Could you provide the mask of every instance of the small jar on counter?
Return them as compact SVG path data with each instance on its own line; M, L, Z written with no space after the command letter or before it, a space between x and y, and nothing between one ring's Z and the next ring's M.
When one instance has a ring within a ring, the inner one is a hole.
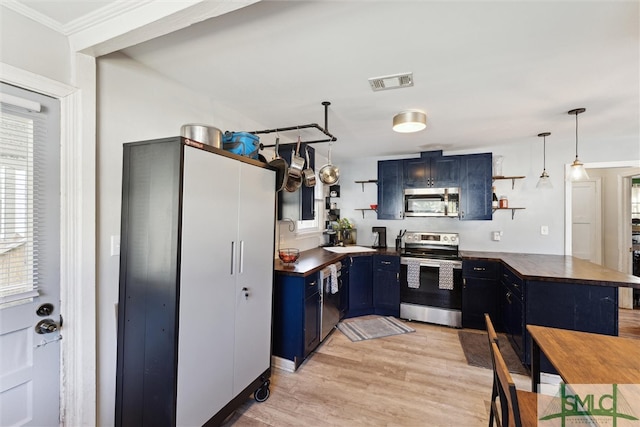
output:
M499 207L502 208L508 208L508 200L506 196L500 196L499 201Z

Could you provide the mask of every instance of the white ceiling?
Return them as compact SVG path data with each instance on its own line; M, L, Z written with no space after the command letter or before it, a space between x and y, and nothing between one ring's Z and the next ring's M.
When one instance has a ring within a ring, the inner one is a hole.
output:
M575 118L566 112L579 106L588 110L580 116L580 147L626 140L640 141L639 36L639 6L637 1L411 1L272 1L266 0L124 50L126 54L152 68L271 128L310 123L325 124L322 101L329 100L328 130L338 138L332 154L337 160L348 156L405 154L434 149L453 151L508 144L529 144L542 131L553 132L547 139L548 152L554 143L575 144ZM67 2L68 8L48 7L61 1L21 0L25 4L64 24L116 2ZM414 134L397 134L390 129L394 113L413 108L424 110L428 116L427 130ZM373 93L367 78L413 71L414 87ZM272 143L272 134L261 137L266 144ZM318 144L322 153L327 144ZM581 156L582 161L598 161ZM322 135L303 135L311 139Z

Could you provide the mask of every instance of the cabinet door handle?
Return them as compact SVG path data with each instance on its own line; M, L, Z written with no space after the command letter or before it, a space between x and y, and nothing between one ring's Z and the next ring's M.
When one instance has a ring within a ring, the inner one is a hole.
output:
M521 288L520 287L520 285L515 283L512 283L513 287L517 289Z
M388 265L392 264L391 263L390 261L381 261L381 264Z
M310 281L309 286L312 287L316 286L317 282L315 281L311 282Z
M507 292L506 296L507 302L511 305L512 303L511 298L510 298L512 294L511 294L510 290L509 292Z
M239 273L241 274L243 273L244 261L244 241L240 241L240 254Z
M230 274L232 275L234 274L235 258L235 241L232 241L231 244L231 257Z
M476 271L484 271L487 269L483 267L474 267L473 270Z

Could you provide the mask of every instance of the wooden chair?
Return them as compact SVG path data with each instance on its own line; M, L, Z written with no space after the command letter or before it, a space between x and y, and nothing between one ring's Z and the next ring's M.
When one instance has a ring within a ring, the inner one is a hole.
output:
M491 357L493 373L493 379L491 401L491 406L489 422L489 427L493 426L494 417L494 413L497 413L496 399L498 398L498 394L499 390L498 381L496 374L495 364L493 354ZM490 348L492 343L498 344L498 337L492 322L488 313L484 314L488 338L488 343ZM500 419L496 417L496 421L500 424Z
M492 404L492 410L497 421L500 426L500 415L502 415L501 427L522 427L537 426L537 394L530 392L517 390L497 344L493 341L490 345L495 371L495 375L498 380L499 390L498 394L500 398L501 414L498 413L496 405Z

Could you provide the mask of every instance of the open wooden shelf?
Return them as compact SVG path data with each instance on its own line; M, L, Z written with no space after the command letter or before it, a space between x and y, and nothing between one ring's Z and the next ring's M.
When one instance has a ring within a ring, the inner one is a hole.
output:
M377 182L379 181L371 179L373 180L359 180L354 182L356 183L360 183L362 187L362 191L364 192L364 184L371 183L373 183L377 184Z
M492 179L493 181L500 180L511 180L512 182L512 191L514 188L516 178L517 179L523 179L527 177L525 176L493 176Z
M362 217L364 220L364 215L365 211L377 211L376 209L366 208L357 208L353 210L357 210L362 211Z
M493 213L494 212L497 210L511 210L512 216L512 220L514 219L514 215L516 210L521 210L526 209L523 207L508 207L504 208L492 208Z

